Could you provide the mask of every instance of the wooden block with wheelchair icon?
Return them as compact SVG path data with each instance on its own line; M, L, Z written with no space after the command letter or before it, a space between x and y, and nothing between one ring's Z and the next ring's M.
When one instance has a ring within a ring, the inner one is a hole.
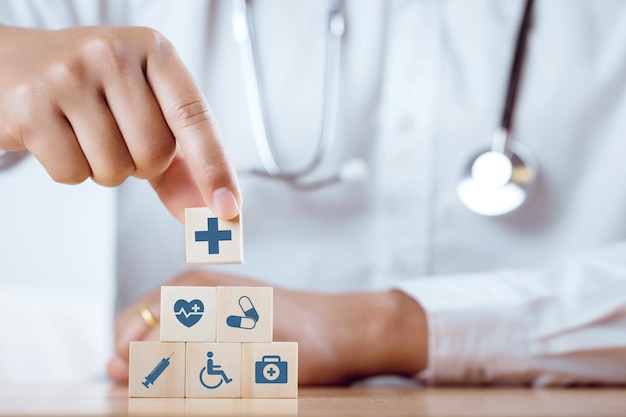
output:
M131 342L129 382L129 397L256 398L297 398L298 382L298 345L294 342L273 342L273 287L161 287L161 342Z

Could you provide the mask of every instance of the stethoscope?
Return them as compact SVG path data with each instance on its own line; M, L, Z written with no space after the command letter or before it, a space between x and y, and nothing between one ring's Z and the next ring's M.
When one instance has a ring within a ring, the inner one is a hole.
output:
M315 153L310 162L299 170L287 171L279 163L276 156L274 141L271 134L261 86L259 80L258 52L253 25L252 0L233 0L233 13L232 18L234 37L238 43L247 101L256 148L263 169L250 169L244 173L282 181L294 188L312 190L343 181L362 180L367 176L367 167L361 159L347 160L334 175L322 180L307 181L307 177L316 170L330 153L334 139L337 110L342 37L345 29L345 9L343 0L329 0L328 12L322 124L321 132ZM481 151L471 158L465 169L457 187L458 196L465 206L476 213L489 216L506 214L521 206L526 200L535 180L538 170L537 161L530 151L518 141L513 141L511 137L512 116L529 31L533 0L526 0L522 19L518 32L501 124L495 131L490 149Z

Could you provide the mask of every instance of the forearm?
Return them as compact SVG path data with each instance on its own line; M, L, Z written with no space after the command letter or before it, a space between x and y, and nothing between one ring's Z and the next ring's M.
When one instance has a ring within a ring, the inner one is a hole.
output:
M399 291L363 292L328 295L319 293L293 291L276 287L274 295L274 340L295 340L299 342L299 382L304 385L344 384L360 378L384 374L413 375L424 369L427 364L427 330L425 313L414 299Z

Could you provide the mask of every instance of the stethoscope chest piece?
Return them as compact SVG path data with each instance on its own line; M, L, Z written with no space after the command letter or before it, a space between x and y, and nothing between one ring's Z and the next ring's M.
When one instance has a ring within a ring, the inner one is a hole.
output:
M538 173L538 162L528 149L517 141L509 138L511 132L516 93L519 82L534 0L526 0L521 23L518 31L514 55L510 73L503 112L499 127L495 130L491 147L478 153L471 158L464 169L461 179L457 185L457 194L464 205L473 212L487 216L497 216L509 213L517 209L527 200Z
M464 205L475 213L487 216L499 216L512 212L521 206L528 198L538 173L538 164L535 158L527 148L517 141L513 141L508 144L505 153L489 149L478 153L469 161L457 186L457 194Z

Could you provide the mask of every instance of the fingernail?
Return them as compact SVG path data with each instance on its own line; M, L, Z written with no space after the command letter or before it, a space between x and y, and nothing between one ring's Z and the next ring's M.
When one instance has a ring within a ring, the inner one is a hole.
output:
M213 207L215 211L217 216L226 219L230 219L235 217L239 214L240 210L239 205L234 195L228 188L222 187L213 192Z

